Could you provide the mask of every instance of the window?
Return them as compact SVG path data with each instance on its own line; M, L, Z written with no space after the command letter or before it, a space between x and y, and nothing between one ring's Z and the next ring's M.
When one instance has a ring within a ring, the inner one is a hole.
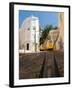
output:
M36 30L36 27L33 27L33 30Z
M30 30L30 28L27 29Z
M27 43L27 50L29 50L29 43Z

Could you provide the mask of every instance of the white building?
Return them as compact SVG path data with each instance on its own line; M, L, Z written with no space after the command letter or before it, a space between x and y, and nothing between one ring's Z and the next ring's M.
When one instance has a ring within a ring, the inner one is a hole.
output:
M39 21L38 17L32 16L31 17L27 17L24 21L19 31L19 49L20 51L29 52L34 52L39 51Z

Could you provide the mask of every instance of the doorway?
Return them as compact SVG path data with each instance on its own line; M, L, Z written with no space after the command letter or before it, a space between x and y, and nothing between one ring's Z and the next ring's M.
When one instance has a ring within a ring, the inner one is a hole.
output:
M27 43L27 50L29 50L29 43Z

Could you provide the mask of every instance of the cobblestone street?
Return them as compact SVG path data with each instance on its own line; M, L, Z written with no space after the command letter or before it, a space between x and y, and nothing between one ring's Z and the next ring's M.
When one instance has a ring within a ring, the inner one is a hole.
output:
M63 77L64 75L64 52L60 51L41 51L43 52L35 53L30 53L20 54L19 57L19 79L26 79L37 78L41 78L56 77Z

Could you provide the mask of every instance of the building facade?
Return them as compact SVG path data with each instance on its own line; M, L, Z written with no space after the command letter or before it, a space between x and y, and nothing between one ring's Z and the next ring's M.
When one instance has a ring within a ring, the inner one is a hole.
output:
M58 16L59 16L58 25L59 23L58 28L57 30L51 30L49 33L49 34L51 37L52 42L54 42L56 39L56 42L55 47L56 45L55 50L64 50L64 13L62 12L60 12Z
M62 12L60 13L59 14L59 21L60 19L59 28L59 35L58 39L56 43L56 49L59 50L64 50L64 13Z
M38 52L39 50L39 21L38 17L32 16L31 17L27 17L24 21L19 31L19 49L24 51L25 52Z

